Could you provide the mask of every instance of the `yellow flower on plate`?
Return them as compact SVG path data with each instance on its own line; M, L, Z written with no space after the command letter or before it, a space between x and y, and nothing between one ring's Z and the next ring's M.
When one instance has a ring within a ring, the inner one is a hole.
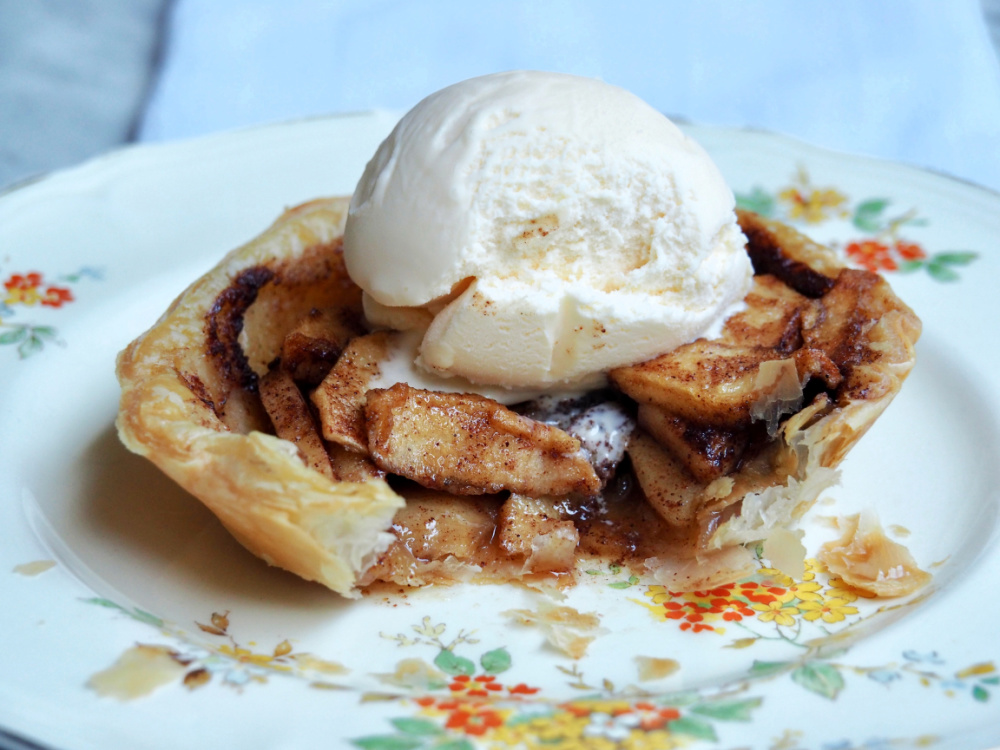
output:
M665 586L659 585L649 585L645 595L650 598L651 598L654 603L660 604L672 598L670 593Z
M633 732L628 742L627 747L631 750L669 750L675 748L681 747L685 744L667 730L657 730L648 732Z
M31 287L29 288L16 288L9 290L6 297L3 302L8 305L16 305L33 306L41 301L42 297L37 288Z
M496 728L491 734L490 739L501 747L515 747L522 746L530 748L540 747L561 748L569 748L582 747L582 740L583 731L588 724L586 716L579 716L567 711L562 711L554 714L526 720Z
M874 594L870 594L851 587L839 577L830 578L827 585L830 591L836 595L836 597L844 600L848 602L854 602L861 596L865 598L874 598Z
M776 600L768 603L755 603L752 605L753 609L761 613L756 618L762 622L769 622L774 621L776 624L784 626L791 626L795 623L794 616L800 614L799 608L786 606L781 600Z
M793 601L796 597L795 589L793 587L782 590L784 591L773 589L768 589L768 592L775 598L776 602L783 605L788 604Z
M832 597L822 601L805 601L798 605L801 610L805 619L809 621L814 621L821 618L827 624L843 621L847 615L858 614L858 609L850 605L844 598Z
M812 186L808 172L804 166L799 166L793 184L778 194L778 198L787 205L788 217L793 220L800 219L810 223L820 223L834 215L845 215L844 205L848 200L846 195L832 188L816 188Z
M804 582L791 585L790 590L797 598L803 602L817 602L822 601L822 594L816 593L822 589L821 584L814 582Z
M801 219L808 223L819 223L824 221L836 212L848 200L845 195L833 189L816 189L805 191L798 188L788 188L780 193L778 197L788 205L788 214L791 219Z
M291 651L290 647L285 652L283 645L279 645L279 649L284 653L277 653L272 655L255 653L248 649L239 646L233 647L227 644L219 647L218 652L224 654L241 662L269 668L281 671L291 671L291 667L276 661L279 657L286 655Z
M824 565L814 558L808 558L804 561L805 565L805 573L802 581L807 582L815 580L816 574L820 572L827 572Z

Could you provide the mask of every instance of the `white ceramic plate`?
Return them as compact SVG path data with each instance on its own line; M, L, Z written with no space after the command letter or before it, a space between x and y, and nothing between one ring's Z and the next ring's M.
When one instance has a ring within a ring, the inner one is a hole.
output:
M366 748L575 747L716 747L831 748L901 746L985 747L1000 740L1000 642L996 594L1000 363L997 352L1000 197L971 185L907 167L818 150L771 134L691 126L744 202L796 224L860 262L879 266L925 322L917 367L898 399L847 460L841 485L816 507L805 538L811 553L836 534L816 518L875 508L890 531L935 578L924 594L901 602L854 599L820 570L796 585L764 570L744 584L695 596L674 596L618 570L593 571L565 603L600 617L601 632L578 661L552 648L539 628L511 624L503 611L537 604L530 592L510 587L458 587L371 596L353 603L267 566L241 549L203 507L118 443L113 424L116 411L115 353L153 321L179 291L230 249L257 234L285 207L316 196L347 193L395 118L388 113L297 122L162 146L130 148L0 196L0 586L0 728L53 748L245 748L361 746Z

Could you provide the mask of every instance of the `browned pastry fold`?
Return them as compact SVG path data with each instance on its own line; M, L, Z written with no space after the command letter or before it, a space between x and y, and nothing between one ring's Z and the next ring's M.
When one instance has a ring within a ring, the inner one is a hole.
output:
M226 256L215 268L186 289L154 326L119 355L117 371L122 390L118 423L119 433L127 448L145 456L211 509L242 544L266 561L323 584L346 596L356 596L355 580L394 539L386 530L404 501L383 479L374 478L361 482L336 482L305 465L294 445L268 433L256 393L258 379L280 351L286 333L313 308L361 305L358 293L344 271L340 246L348 198L315 201L289 210L261 236Z

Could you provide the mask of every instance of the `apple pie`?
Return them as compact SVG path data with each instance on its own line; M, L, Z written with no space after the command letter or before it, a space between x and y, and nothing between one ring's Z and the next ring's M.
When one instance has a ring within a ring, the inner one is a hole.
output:
M563 398L553 396L507 405L478 394L421 389L390 379L387 365L405 333L371 329L364 317L360 290L347 275L341 253L348 198L319 199L287 211L262 235L230 254L183 293L154 326L119 355L117 371L122 390L118 428L126 447L148 458L206 505L246 548L265 560L349 597L379 580L409 586L452 581L571 581L580 563L617 562L680 590L740 576L751 558L746 546L764 541L776 555L798 540L788 530L837 477L837 466L892 399L912 367L921 322L878 275L844 267L833 252L781 224L744 211L738 215L756 277L744 304L712 339L700 339L649 361L611 370L604 388Z

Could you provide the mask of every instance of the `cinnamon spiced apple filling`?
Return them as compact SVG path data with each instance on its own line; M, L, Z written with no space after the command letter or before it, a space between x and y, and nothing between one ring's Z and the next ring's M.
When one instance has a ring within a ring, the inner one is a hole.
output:
M263 429L295 445L301 461L331 480L350 483L383 478L405 502L386 529L393 537L358 576L361 586L378 580L413 585L452 580L500 581L549 575L570 580L579 560L598 558L643 570L675 583L678 569L698 580L730 575L746 561L733 551L799 516L834 479L834 468L866 426L844 413L883 408L910 364L919 322L876 274L837 266L829 252L788 229L746 212L739 215L756 275L742 310L727 319L718 338L699 339L651 360L610 371L608 388L568 397L549 396L509 406L473 393L448 393L385 382L381 371L400 332L369 330L363 319L359 293L342 272L338 242L306 253L296 262L242 273L216 299L205 320L210 350L231 388L224 400L205 398L233 430Z
M406 332L373 329L364 316L361 294L344 269L341 246L346 199L325 199L289 210L269 231L232 253L180 297L157 324L120 354L117 368L123 391L118 426L126 446L148 457L209 507L241 543L263 559L350 596L377 580L412 585L445 581L574 580L574 571L614 561L679 590L740 576L752 558L746 548L754 542L787 543L788 529L838 476L835 468L895 395L913 363L920 322L877 275L841 267L834 254L786 227L743 212L739 216L756 273L743 305L712 339L699 339L642 363L611 369L604 385L587 393L547 396L507 405L475 393L416 386L393 380Z

